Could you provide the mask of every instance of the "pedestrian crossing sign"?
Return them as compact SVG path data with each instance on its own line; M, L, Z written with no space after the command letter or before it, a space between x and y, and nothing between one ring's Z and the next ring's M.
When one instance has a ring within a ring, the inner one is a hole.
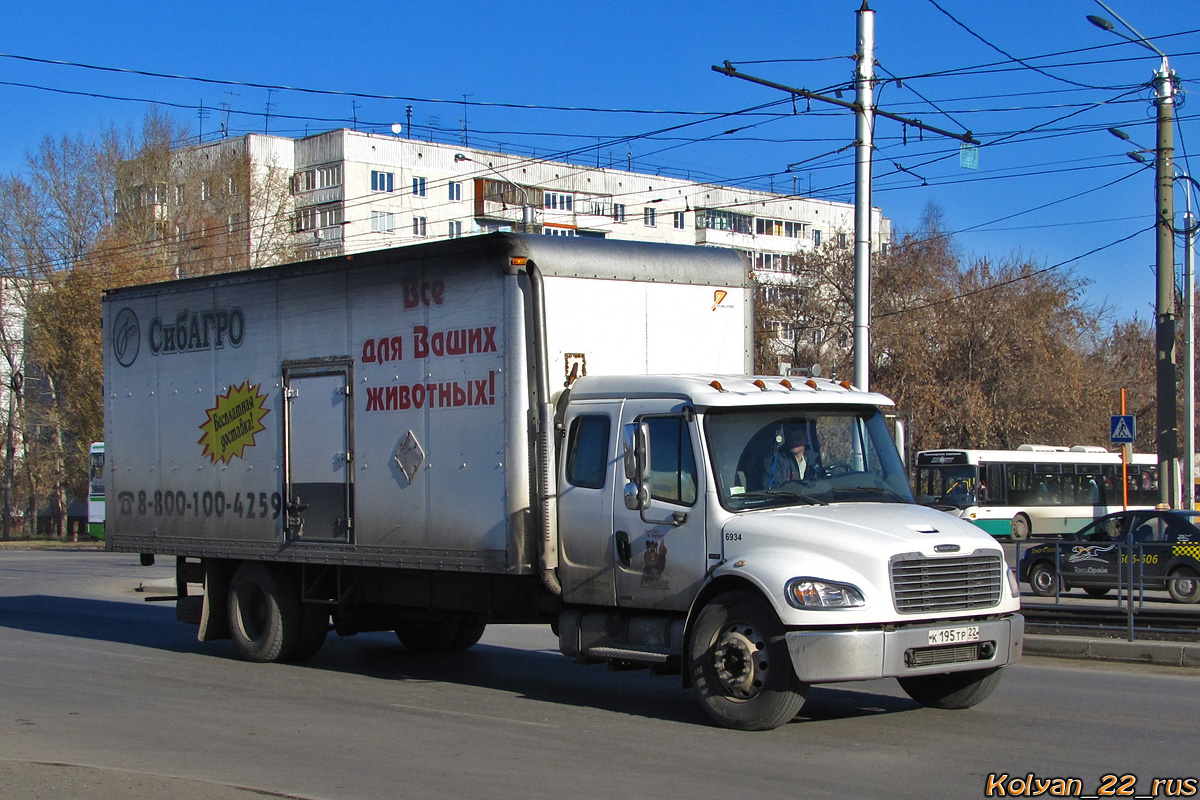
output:
M1133 443L1135 436L1135 415L1111 415L1111 442L1114 444L1129 444Z

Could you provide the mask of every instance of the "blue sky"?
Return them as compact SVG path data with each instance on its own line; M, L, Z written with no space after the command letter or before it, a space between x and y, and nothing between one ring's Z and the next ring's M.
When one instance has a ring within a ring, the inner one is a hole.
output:
M740 4L704 2L510 3L252 2L239 6L179 2L149 6L118 0L102 4L65 0L52 4L9 4L0 40L0 99L8 124L0 126L0 173L20 173L27 153L45 136L92 135L107 125L137 124L152 101L209 140L216 137L228 106L229 130L298 135L342 126L385 132L412 107L413 135L450 142L465 139L473 146L619 166L748 187L851 200L853 181L852 151L853 115L821 104L792 103L778 92L714 73L709 66L731 60L742 72L822 93L851 81L858 0ZM1155 143L1149 83L1159 61L1153 53L1088 24L1086 14L1112 17L1093 0L1006 0L875 0L877 75L903 78L878 90L879 107L950 131L971 130L982 143L977 171L960 168L957 142L878 119L875 200L900 232L917 226L928 203L937 204L964 255L1026 259L1043 268L1065 262L1090 283L1085 298L1115 318L1152 318L1154 301L1153 172L1124 155L1135 147L1104 131L1118 125L1144 146ZM1166 52L1188 93L1200 66L1200 15L1195 2L1106 0L1116 12ZM1185 96L1178 109L1176 162L1200 152L1199 108ZM14 56L182 76L165 78L25 60Z

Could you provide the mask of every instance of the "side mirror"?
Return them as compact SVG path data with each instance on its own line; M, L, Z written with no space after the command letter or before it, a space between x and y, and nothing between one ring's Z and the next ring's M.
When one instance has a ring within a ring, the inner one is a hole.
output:
M650 507L650 494L647 480L650 460L649 427L646 422L640 423L628 423L623 426L623 451L625 476L628 482L624 490L624 502L628 510L644 509Z

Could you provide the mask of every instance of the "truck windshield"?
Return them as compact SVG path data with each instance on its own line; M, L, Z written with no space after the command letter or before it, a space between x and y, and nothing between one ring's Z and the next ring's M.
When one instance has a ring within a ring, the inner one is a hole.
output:
M758 409L715 409L708 412L705 424L706 436L722 505L732 512L777 506L864 502L913 503L913 499L907 478L883 417L876 408L783 407Z

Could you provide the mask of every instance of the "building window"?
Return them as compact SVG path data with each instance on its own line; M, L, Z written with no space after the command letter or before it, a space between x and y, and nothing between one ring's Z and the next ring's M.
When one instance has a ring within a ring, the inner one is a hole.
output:
M818 229L813 229L812 233L813 243L814 247L820 247L822 239L821 231Z
M210 179L202 179L201 184L200 199L204 201L211 200L212 196L212 189Z
M795 222L788 222L784 221L784 236L791 238L800 238L803 232L804 223Z
M753 229L753 218L747 215L737 214L732 212L714 209L703 209L697 211L697 227L715 230L723 230L743 234L751 234Z
M303 231L340 225L343 220L341 205L336 203L317 206L312 206L298 210L296 218L296 231Z
M341 185L341 166L336 164L323 167L317 168L317 188L327 188Z
M458 201L462 199L462 186L461 182L455 182L451 181L448 185L449 200L454 201Z
M372 232L385 233L394 233L394 217L393 212L371 211L371 228Z
M573 195L569 193L555 192L548 191L544 193L544 206L546 209L573 212Z
M371 173L371 190L379 192L394 192L394 173L372 170Z
M613 209L612 216L615 222L625 222L626 218L626 208L625 204L613 204Z
M412 192L413 196L426 197L426 179L423 177L413 177L412 182Z
M837 235L838 247L841 249L846 249L849 245L848 234L844 233L838 233Z
M544 225L542 231L543 235L569 237L576 237L576 229L549 225Z
M412 232L414 236L419 236L423 237L427 235L427 217L412 217Z
M462 237L462 221L450 221L448 224L448 235L450 239Z
M679 211L681 212L673 212L673 228L680 230L685 229L686 212Z
M757 253L755 256L755 269L759 271L780 271L784 269L785 265L785 258L784 254L770 253Z
M656 227L656 209L652 208L644 208L643 214L644 224L647 227Z

